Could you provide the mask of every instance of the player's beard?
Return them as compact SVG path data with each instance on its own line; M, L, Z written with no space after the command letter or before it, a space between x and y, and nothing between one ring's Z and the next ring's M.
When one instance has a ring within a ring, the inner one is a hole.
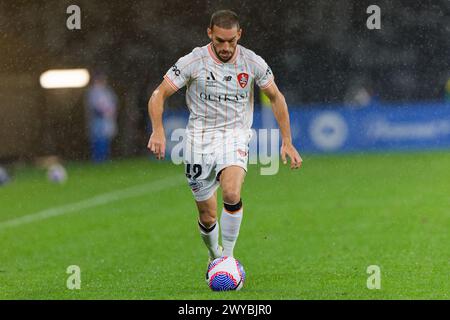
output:
M221 61L225 63L229 61L233 57L234 53L235 48L232 52L231 50L229 51L223 51L223 50L218 53L214 44L212 44L212 46L216 55L217 58ZM220 52L225 52L229 53L229 57L225 59L221 57L219 53L222 53Z

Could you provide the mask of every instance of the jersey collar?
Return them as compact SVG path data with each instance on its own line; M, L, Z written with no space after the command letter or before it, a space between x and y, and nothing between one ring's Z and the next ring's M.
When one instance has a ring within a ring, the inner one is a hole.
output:
M220 60L216 55L212 46L212 43L209 43L207 47L209 53L214 62L220 65L225 64L232 64L236 62L237 57L239 53L239 45L236 46L236 49L233 56L229 61L225 63Z

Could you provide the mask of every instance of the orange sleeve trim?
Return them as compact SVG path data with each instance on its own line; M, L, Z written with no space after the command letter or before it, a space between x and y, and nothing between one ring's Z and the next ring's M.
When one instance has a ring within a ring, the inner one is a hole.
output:
M164 75L164 78L175 91L178 91L179 89L170 79L167 75Z

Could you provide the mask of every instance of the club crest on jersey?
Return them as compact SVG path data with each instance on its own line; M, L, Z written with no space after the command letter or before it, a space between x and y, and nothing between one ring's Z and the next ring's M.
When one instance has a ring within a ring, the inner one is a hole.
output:
M249 76L247 73L240 73L237 77L239 85L243 88L245 88L248 82Z

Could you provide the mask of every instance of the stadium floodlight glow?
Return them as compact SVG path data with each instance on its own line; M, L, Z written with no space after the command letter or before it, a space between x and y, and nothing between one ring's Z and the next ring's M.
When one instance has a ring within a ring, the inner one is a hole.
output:
M47 89L64 88L80 88L84 87L88 84L90 79L90 75L87 69L57 69L53 70L49 70L43 73L40 77L40 83L42 87Z

